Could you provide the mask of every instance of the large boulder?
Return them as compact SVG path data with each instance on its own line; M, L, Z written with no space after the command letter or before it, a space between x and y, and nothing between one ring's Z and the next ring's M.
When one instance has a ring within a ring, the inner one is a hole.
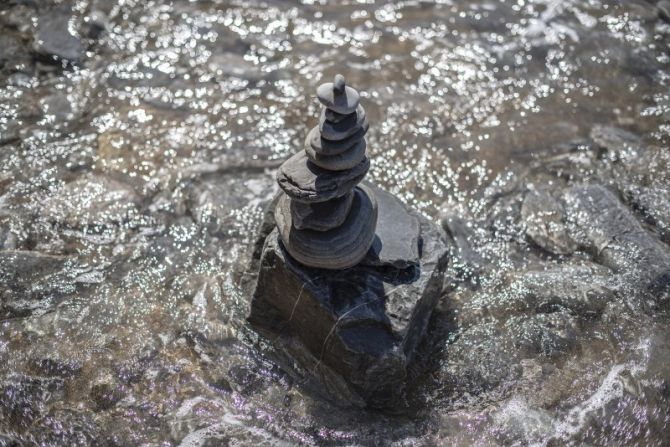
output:
M293 260L285 250L275 228L265 238L263 249L255 254L258 274L249 321L257 327L275 333L287 334L307 349L299 356L309 370L328 368L330 376L336 375L344 379L349 392L373 407L389 407L401 394L405 386L408 368L412 362L418 344L425 332L429 318L441 294L447 261L448 246L441 228L405 206L394 196L376 187L372 187L379 205L378 239L365 261L354 267L343 270L328 270L305 267ZM397 226L392 226L394 221L411 223L402 233ZM387 231L386 225L396 230Z

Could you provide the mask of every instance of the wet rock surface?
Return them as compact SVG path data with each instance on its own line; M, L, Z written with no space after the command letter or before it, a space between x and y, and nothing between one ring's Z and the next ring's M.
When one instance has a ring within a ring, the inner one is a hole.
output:
M37 32L35 36L34 49L39 55L55 62L74 63L80 63L84 56L84 46L80 40L70 32L70 22L72 19L72 14L68 7L64 6L45 11L38 19Z
M261 238L265 241L260 257L252 262L257 269L258 281L254 288L249 319L254 325L269 331L271 339L283 335L297 338L299 344L304 344L309 352L303 359L306 369L321 369L320 375L326 382L324 386L329 390L339 389L329 382L338 381L337 374L345 379L349 391L342 397L343 392L338 390L333 398L349 399L349 404L363 403L373 407L391 409L401 404L410 368L414 360L415 351L424 334L431 314L440 296L448 260L448 245L440 228L401 204L398 199L387 192L373 188L383 218L378 225L390 225L391 221L414 224L416 234L398 244L396 226L377 233L377 247L373 246L368 257L372 262L364 262L354 267L341 270L325 270L301 266L286 252L276 229ZM333 251L341 244L331 244ZM389 248L380 254L381 247Z
M301 4L290 2L152 2L104 0L13 0L0 4L0 444L57 446L342 445L667 445L669 421L669 324L661 268L647 253L668 251L670 177L667 1L400 2ZM365 134L371 167L366 176L432 221L441 222L452 241L446 284L408 374L407 400L397 414L368 409L334 374L298 366L312 355L287 336L279 343L254 333L246 322L250 295L243 291L249 246L277 189L274 176L280 163L305 146L342 153ZM318 127L320 101L304 96L340 71L359 89L371 127L335 144L304 138ZM77 64L34 51L40 17L65 4L67 31L86 50ZM601 220L603 214L622 219L614 227Z

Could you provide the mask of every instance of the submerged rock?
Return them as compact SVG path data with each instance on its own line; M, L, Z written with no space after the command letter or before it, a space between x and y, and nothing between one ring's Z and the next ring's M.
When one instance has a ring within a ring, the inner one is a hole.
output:
M71 182L64 185L45 203L41 211L43 218L48 221L71 228L82 228L96 226L101 227L126 223L138 215L139 211L138 206L141 199L130 186L107 177L92 175L83 176Z
M616 196L604 187L599 185L589 185L570 188L563 197L570 224L571 236L581 245L589 249L598 262L610 268L622 276L624 286L632 295L640 298L650 308L667 305L670 300L670 250L642 227L633 214L620 202Z
M41 15L38 21L37 32L35 37L34 48L35 52L44 57L55 62L65 62L75 64L82 62L84 55L85 48L81 40L70 32L70 22L72 19L70 12L66 7L60 7Z
M526 234L539 246L549 252L557 254L568 254L573 252L576 247L575 243L569 237L564 220L564 211L561 204L550 194L546 191L537 191L533 190L528 192L525 197L521 209L521 216L526 226Z

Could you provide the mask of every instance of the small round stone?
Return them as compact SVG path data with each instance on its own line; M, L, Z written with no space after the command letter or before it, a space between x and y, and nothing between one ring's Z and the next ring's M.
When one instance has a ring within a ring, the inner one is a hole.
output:
M354 189L354 196L350 211L342 225L329 231L299 230L293 225L291 213L284 211L280 205L275 209L275 218L281 239L285 249L294 259L304 265L317 268L330 269L345 269L357 265L367 254L375 239L377 216L377 203L372 192L366 186L362 185Z
M308 203L323 202L347 194L360 182L368 171L371 163L367 157L353 168L343 171L330 171L319 167L310 161L304 151L300 151L291 157L278 168L277 179L279 185L292 199Z
M363 124L367 122L366 114L362 106L359 106L355 114L351 114L345 119L336 123L328 121L324 119L320 120L319 128L321 133L321 137L333 141L339 141L345 139L355 133L362 128Z
M326 231L341 226L349 213L353 199L354 193L349 193L341 197L326 202L314 203L310 204L291 200L287 195L283 194L280 199L278 206L282 208L282 212L290 212L293 224L297 229L309 229L317 231Z
M318 126L312 128L307 137L305 143L305 147L310 147L317 153L324 155L337 155L350 149L362 139L363 139L369 127L367 120L365 120L361 128L349 137L345 139L337 141L333 141L323 138L322 137Z
M338 171L350 169L356 166L365 158L366 150L366 143L365 139L361 139L356 145L342 153L334 155L325 155L316 153L311 146L307 146L305 150L307 157L316 165L324 169Z
M340 94L336 94L333 83L326 83L321 85L317 89L317 97L322 104L329 109L341 114L350 114L356 111L360 101L360 96L356 90L348 86L344 86L344 92Z

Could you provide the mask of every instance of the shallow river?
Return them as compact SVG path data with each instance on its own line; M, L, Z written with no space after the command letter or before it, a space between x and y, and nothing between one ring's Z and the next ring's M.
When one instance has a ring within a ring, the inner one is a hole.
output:
M578 0L438 1L288 1L7 0L0 2L0 446L435 445L670 445L670 156L670 2ZM302 148L305 136L319 118L315 87L340 72L362 93L369 120L370 179L444 226L454 246L446 289L429 327L407 398L393 413L349 407L329 399L276 344L257 335L246 322L250 296L243 286L249 248L266 204L276 192L275 169L286 157Z

